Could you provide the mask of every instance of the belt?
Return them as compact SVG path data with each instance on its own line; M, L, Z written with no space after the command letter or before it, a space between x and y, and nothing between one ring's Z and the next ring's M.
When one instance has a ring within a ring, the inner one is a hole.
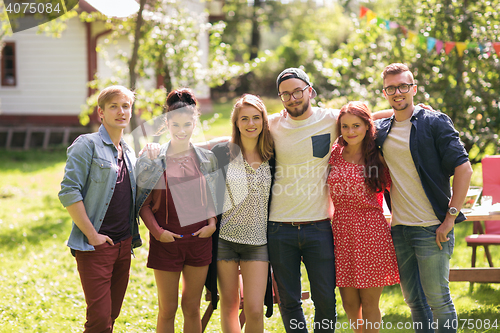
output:
M277 223L288 225L300 227L299 226L307 225L324 222L330 222L330 219L326 218L328 219L317 220L313 221L295 222L274 222Z

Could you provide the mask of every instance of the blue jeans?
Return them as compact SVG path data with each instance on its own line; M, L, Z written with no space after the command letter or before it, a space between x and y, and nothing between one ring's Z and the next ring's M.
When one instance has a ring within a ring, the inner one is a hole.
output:
M447 332L456 332L456 327L457 314L449 291L449 263L454 247L454 233L453 229L448 235L450 240L441 244L443 249L439 250L436 241L436 229L440 226L420 227L399 225L392 227L391 231L397 257L403 295L407 304L410 308L415 332L422 333L430 333L435 331L440 333Z
M308 328L312 328L316 332L334 332L336 323L335 274L333 239L330 221L323 221L315 223L297 226L276 222L268 222L268 241L269 257L277 284L280 298L280 309L286 332L308 332ZM311 297L315 306L315 314L314 323L307 323L305 319L301 305L301 275L300 268L302 260L307 270L311 289Z

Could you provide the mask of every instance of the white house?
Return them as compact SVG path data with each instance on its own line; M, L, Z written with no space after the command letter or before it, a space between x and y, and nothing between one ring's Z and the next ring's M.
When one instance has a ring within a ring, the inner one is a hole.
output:
M93 79L96 72L101 77L114 75L105 60L96 53L96 46L101 45L107 33L103 28L102 23L83 23L76 17L67 21L67 28L62 34L61 38L54 38L36 33L37 27L16 33L4 39L4 45L1 52L0 117L0 147L15 148L46 147L52 143L67 144L77 135L91 129L81 127L78 118L82 106L91 92L86 83ZM209 87L196 87L202 109L210 100ZM193 11L202 12L208 4L212 6L219 1L190 0ZM96 10L85 1L80 0L80 10L91 12ZM133 46L125 39L115 47L127 50ZM199 37L207 42L201 43L204 53L208 53L208 36ZM92 121L94 125L98 122L96 116ZM109 48L109 54L113 54L113 50Z

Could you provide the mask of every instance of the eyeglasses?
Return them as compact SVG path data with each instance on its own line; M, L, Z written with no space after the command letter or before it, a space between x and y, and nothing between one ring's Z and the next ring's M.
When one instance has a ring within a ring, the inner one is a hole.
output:
M389 86L384 88L386 94L390 96L395 94L397 89L401 93L407 93L409 92L411 87L416 84L402 84L398 86Z
M303 89L297 90L291 93L287 92L285 92L278 94L283 102L286 102L290 100L293 95L294 100L295 99L300 99L303 97L303 93L305 89L306 89L311 86L310 85L306 85Z

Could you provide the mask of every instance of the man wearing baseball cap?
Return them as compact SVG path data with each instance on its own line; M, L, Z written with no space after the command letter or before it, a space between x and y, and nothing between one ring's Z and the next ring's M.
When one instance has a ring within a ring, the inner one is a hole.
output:
M270 130L275 144L276 170L271 200L268 227L268 244L270 260L278 287L282 319L287 332L308 332L308 328L313 328L315 332L331 332L335 330L336 316L334 251L329 209L330 204L326 180L328 175L328 162L330 155L330 149L337 135L335 128L339 110L312 107L311 100L317 95L307 74L299 68L287 68L279 74L277 80L278 93L286 111L269 117ZM310 284L311 296L315 306L314 324L306 322L301 305L301 261L305 263ZM376 116L385 117L392 115L392 111L382 111Z
M317 95L307 74L299 68L288 68L279 74L277 81L278 94L286 111L269 117L270 130L275 143L276 171L270 206L268 229L268 244L270 260L278 287L282 319L287 332L308 332L307 328L312 328L311 323L306 322L301 305L301 277L300 268L302 259L306 267L315 308L314 326L315 331L334 332L336 319L335 275L333 239L329 215L329 200L326 180L331 146L336 137L335 125L339 110L325 109L312 107L310 100Z

